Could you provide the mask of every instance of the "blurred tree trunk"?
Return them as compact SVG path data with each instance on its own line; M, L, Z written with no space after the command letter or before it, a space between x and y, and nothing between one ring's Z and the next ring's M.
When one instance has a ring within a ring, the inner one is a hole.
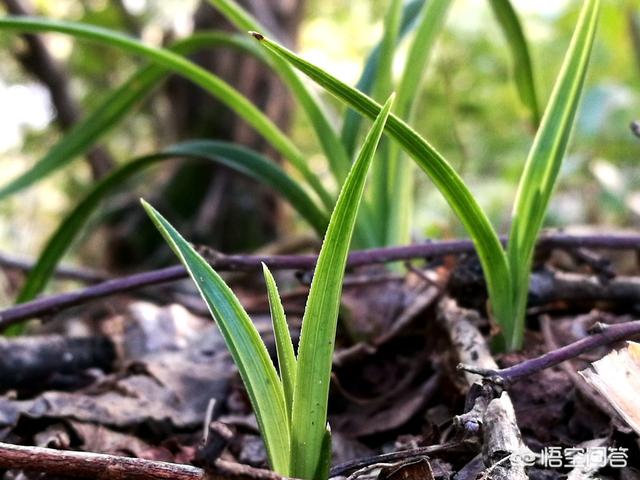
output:
M275 238L279 214L278 203L274 194L254 182L223 167L193 163L176 165L170 179L153 201L187 237L196 242L206 243L226 252L251 250ZM258 150L277 160L278 156L267 146L265 141L226 107L203 90L189 82L177 77L169 80L166 91L169 101L168 130L174 140L205 138L230 141ZM201 51L191 57L195 62L218 75L243 93L274 122L286 131L289 125L292 109L292 101L284 86L276 76L254 59L226 49ZM304 0L242 0L241 4L249 10L287 45L294 46L301 18ZM115 265L137 264L140 258L148 258L156 249L153 243L160 238L152 231L144 232L151 224L141 215L135 215L135 219L130 217L119 234L112 238L112 259ZM193 14L194 30L236 30L204 0Z

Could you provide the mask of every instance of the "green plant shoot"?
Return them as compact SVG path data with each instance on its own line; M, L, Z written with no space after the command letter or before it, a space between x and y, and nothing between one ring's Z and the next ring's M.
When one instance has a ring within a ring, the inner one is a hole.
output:
M327 425L327 403L335 336L345 267L368 171L388 117L393 100L393 94L376 118L346 179L331 216L314 274L304 315L297 359L295 355L284 312L274 279L265 265L264 272L272 315L278 359L279 376L255 327L237 298L223 280L176 230L152 207L143 201L143 206L160 232L187 269L215 319L238 368L252 403L265 443L272 468L281 474L306 479L325 479L329 463L330 447Z
M502 329L502 340L505 348L518 349L522 343L529 278L535 242L541 228L567 146L585 77L596 30L600 0L586 0L584 4L572 39L531 150L518 188L508 246L505 252L499 241L497 233L465 184L448 162L423 138L392 113L386 125L387 132L405 150L436 185L465 227L475 244L485 277L491 305L491 314ZM348 106L373 119L380 111L380 106L366 95L342 82L330 74L269 39L254 35L268 50L278 54Z

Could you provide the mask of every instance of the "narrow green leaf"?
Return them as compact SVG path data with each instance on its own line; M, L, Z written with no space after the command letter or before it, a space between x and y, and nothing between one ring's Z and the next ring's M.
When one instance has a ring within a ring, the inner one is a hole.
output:
M424 76L425 66L432 52L436 37L442 29L451 0L429 0L422 8L415 34L410 46L400 84L397 103L394 112L401 117L410 119L415 111L416 103L415 99L420 85Z
M627 3L625 14L629 31L630 41L632 47L633 55L637 68L640 69L640 24L637 6L630 2Z
M290 419L292 410L293 396L296 380L296 359L288 325L275 280L273 277L266 264L263 263L263 273L267 289L273 328L275 338L280 376L283 386L285 399L287 406L287 411Z
M138 105L151 95L163 79L167 77L169 70L157 65L150 65L138 71L119 87L107 95L92 112L79 122L56 143L33 167L0 190L0 197L20 190L29 186L68 164L87 150L111 130L129 113ZM176 53L187 54L201 48L222 46L236 48L260 57L264 57L252 42L227 33L199 33L177 42L170 49Z
M379 51L373 97L376 101L381 101L389 95L392 90L393 81L392 74L393 61L395 48L398 41L398 37L402 12L402 0L391 0L386 14L384 20L384 32Z
M384 32L379 51L379 59L377 63L377 72L374 87L373 98L379 101L387 97L392 90L393 80L393 60L399 32L402 10L402 0L391 0L384 21ZM386 236L386 221L389 209L387 192L388 174L388 158L389 146L383 139L379 147L376 161L372 164L371 173L370 202L366 202L363 206L373 218L372 224L376 227L375 232L377 237L375 246L383 246Z
M356 89L366 94L370 94L375 83L382 46L382 39L371 52L365 62L361 76L356 85ZM362 120L362 116L351 108L347 108L344 118L341 134L341 139L350 157L355 150ZM400 43L403 38L415 28L417 22L418 14L426 0L409 0L403 7L402 17L396 45Z
M460 177L446 160L429 143L395 115L391 114L385 126L387 133L396 140L430 178L442 194L462 223L474 242L484 271L492 304L492 311L496 318L509 318L511 314L511 279L506 257L498 237L486 215ZM381 112L381 106L364 94L342 82L325 71L299 57L287 49L268 39L257 36L258 40L267 48L281 55L293 65L343 102L370 118L374 118Z
M119 48L131 53L140 55L192 81L210 93L228 106L264 137L270 144L291 162L318 195L327 208L333 208L333 198L326 190L318 177L309 169L304 156L283 132L245 97L223 80L183 57L166 49L154 47L143 43L132 37L100 27L78 23L23 16L17 17L7 16L0 19L0 29L7 29L25 32L58 32ZM20 177L4 187L0 189L0 198L30 185L34 179L27 183Z
M422 9L416 30L415 36L410 46L398 92L398 102L394 112L401 118L411 125L415 114L419 90L425 71L426 64L432 52L436 37L443 27L447 12L452 0L429 0ZM401 152L398 145L394 143L390 146L387 177L388 212L385 243L389 245L404 244L410 242L410 231L413 214L414 192L414 165Z
M324 480L329 478L331 464L332 454L332 439L331 430L329 425L327 423L321 448L319 465L313 478L318 479Z
M34 267L29 273L15 303L21 303L32 299L42 292L52 275L58 263L71 246L83 227L105 197L122 186L129 179L140 172L161 162L178 157L200 160L204 159L225 165L271 187L282 195L314 228L320 236L328 224L328 218L316 205L303 189L277 165L255 152L231 143L205 140L194 140L170 146L160 153L137 158L116 169L96 184L63 220L47 242Z
M329 116L316 96L302 81L294 69L278 55L268 52L272 68L277 72L300 103L307 115L328 161L331 172L338 185L342 184L348 173L351 163L349 156L331 123ZM237 28L244 31L268 31L260 22L233 0L207 0L215 7ZM373 232L373 215L365 209L358 220L356 240L360 245L371 247L379 244Z
M267 350L251 320L237 298L223 280L178 232L162 216L143 200L142 204L153 222L172 249L187 269L216 322L225 340L227 346L238 368L252 404L265 443L272 468L282 475L289 475L289 436L287 412L282 385Z
M599 10L599 0L586 0L583 5L579 20L539 128L530 151L519 185L512 215L512 223L508 248L508 257L516 285L514 305L517 309L517 318L506 328L511 348L518 348L522 342L524 313L528 280L536 238L542 226L547 209L565 153L583 87L596 30Z
M331 217L315 270L304 314L298 353L297 371L293 405L291 440L291 474L296 477L308 479L313 478L320 466L323 441L326 433L328 395L337 322L344 274L348 252L355 225L358 210L364 189L367 173L385 125L393 100L393 95L387 102L376 119L344 184Z
M522 102L530 111L533 124L537 126L540 120L540 111L537 98L532 62L527 41L521 24L510 0L490 0L490 4L496 18L506 38L513 60L513 66L514 78L518 93Z
M350 159L332 123L328 114L316 96L301 80L295 71L284 61L276 55L270 55L271 66L280 76L300 103L311 123L322 148L328 160L331 171L338 184L342 184L348 172L350 165ZM233 0L209 0L223 15L241 31L267 31L265 27Z

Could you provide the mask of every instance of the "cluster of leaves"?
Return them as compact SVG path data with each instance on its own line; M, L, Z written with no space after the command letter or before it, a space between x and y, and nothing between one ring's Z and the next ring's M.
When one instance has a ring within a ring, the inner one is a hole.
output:
M193 35L168 49L152 47L117 32L87 25L34 18L1 18L0 29L59 32L117 47L154 61L115 92L44 157L35 167L0 190L1 198L33 184L87 149L106 130L115 126L139 99L148 94L170 70L183 75L221 100L255 128L295 169L303 181L299 181L258 154L232 144L203 140L174 145L163 152L128 162L99 183L83 202L69 215L51 239L18 299L25 302L42 291L56 264L100 200L132 174L165 159L178 156L222 162L276 188L320 235L327 229L304 316L301 341L296 359L273 278L265 271L278 345L279 377L245 311L221 279L158 213L146 206L155 223L189 271L218 322L245 381L267 445L272 466L281 473L306 478L324 478L327 464L326 404L332 352L345 262L352 234L360 245L406 242L411 209L412 164L421 168L438 188L473 239L484 271L493 315L502 328L504 347L518 348L522 341L529 274L535 245L567 145L584 80L596 28L600 0L586 0L552 94L544 112L519 185L507 248L503 248L493 226L457 172L428 142L408 125L415 107L413 99L434 38L443 21L449 1L411 2L403 8L399 0L393 0L386 19L383 39L370 58L359 89L351 87L261 34L254 34L264 49L244 38L219 33ZM335 178L342 188L334 207L334 197L314 174L293 142L250 102L224 81L187 60L183 55L199 47L218 43L252 53L280 74L310 119ZM526 42L510 2L497 0L490 2L505 31L514 54L519 94L537 123L539 114ZM399 86L395 114L390 113L391 101L383 107L376 102L390 91L392 54L403 33L412 30L416 32ZM335 131L322 105L293 69L301 71L349 107L341 135ZM249 15L229 0L211 0L239 29L265 31ZM389 136L374 164L372 187L359 217L356 211L363 193L367 171L383 128ZM350 159L358 139L362 115L375 120L354 163ZM415 9L421 11L411 23Z
M49 242L19 297L19 301L29 300L42 291L57 262L100 199L127 177L153 163L177 154L223 162L277 188L321 235L334 198L308 166L303 156L288 137L233 87L179 55L202 45L218 43L247 50L265 61L282 76L311 120L336 180L341 185L350 165L349 151L358 135L360 118L347 113L341 137L334 130L322 105L294 72L292 65L308 75L354 110L372 118L380 112L380 106L364 93L347 85L269 40L264 40L266 55L243 39L224 34L200 34L181 42L169 50L148 46L124 35L88 25L40 19L8 17L0 20L0 27L29 31L55 31L103 43L145 56L156 63L141 71L114 93L89 117L59 143L32 169L0 189L0 198L26 187L68 162L94 142L100 133L116 124L130 109L137 98L149 93L168 70L173 70L196 83L227 104L267 139L299 173L310 192L305 191L283 171L259 156L233 145L199 143L178 145L163 154L132 161L103 180L65 220ZM510 239L505 253L495 230L467 187L452 167L431 145L408 126L401 116L410 117L416 103L412 101L435 34L442 24L449 1L434 0L422 5L414 27L415 37L408 54L407 66L401 79L396 110L400 116L392 116L387 129L396 142L385 145L384 154L375 164L372 193L358 222L356 237L364 246L407 241L412 195L412 170L400 154L400 147L427 173L475 241L486 279L494 317L503 329L505 345L512 349L521 345L529 274L535 241L542 224L564 153L577 107L595 31L598 1L586 2L573 38L522 175L513 212ZM414 1L402 9L400 1L394 0L386 18L384 37L367 65L361 87L380 95L389 88L394 45L408 26L417 6ZM492 6L509 39L515 59L517 84L523 101L530 107L535 122L539 116L528 51L517 17L508 2L492 1ZM261 28L256 21L230 0L210 0L230 20L241 29Z
M279 377L257 330L237 298L223 280L174 228L148 204L142 203L155 224L176 254L186 267L217 322L247 388L268 452L272 467L282 475L300 478L327 478L330 461L330 432L327 426L327 406L332 359L345 266L368 171L388 117L393 100L393 95L377 116L345 181L334 208L317 262L304 314L297 358L295 353L281 300L274 280L267 266L263 264L276 343L279 371Z
M395 116L389 117L390 100L381 108L372 100L258 33L254 37L329 91L362 113L376 119L338 199L320 254L303 320L301 338L297 360L294 352L280 299L273 279L265 265L265 273L277 346L280 376L278 393L252 391L255 384L262 386L267 376L259 367L273 369L267 354L260 366L249 364L257 355L242 356L238 349L250 345L264 348L246 314L242 321L235 320L230 311L221 310L221 297L235 301L234 311L244 312L222 280L156 212L149 210L154 221L188 269L221 326L250 392L270 454L272 464L280 473L305 478L325 478L329 463L329 430L325 431L328 385L341 288L335 281L341 282L347 254L368 167L385 124L389 135L410 154L440 189L472 235L484 267L492 297L494 312L508 312L514 319L520 307L524 316L529 270L534 246L562 159L575 113L595 32L598 4L596 0L585 5L570 48L527 162L516 200L510 240L505 253L495 233L463 183L451 168L428 143ZM282 432L270 432L282 426L266 422L278 418L273 411L262 412L260 402L272 400L277 393L282 397L282 405L288 413L288 445L276 444L276 439L282 441ZM511 347L521 341L523 328L512 322L502 324ZM242 342L242 336L253 331L252 342ZM241 324L244 328L239 332L226 331ZM523 277L526 283L514 292ZM273 455L277 452L285 458L276 460ZM260 382L250 377L259 373Z

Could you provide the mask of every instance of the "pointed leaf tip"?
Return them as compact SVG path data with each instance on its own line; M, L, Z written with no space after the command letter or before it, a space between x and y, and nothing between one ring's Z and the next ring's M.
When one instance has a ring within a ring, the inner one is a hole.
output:
M156 227L188 271L216 322L230 353L233 358L245 386L263 436L272 468L283 475L288 476L289 454L288 406L285 402L284 391L277 372L257 329L235 295L224 281L171 225L163 216L143 201L144 206Z

